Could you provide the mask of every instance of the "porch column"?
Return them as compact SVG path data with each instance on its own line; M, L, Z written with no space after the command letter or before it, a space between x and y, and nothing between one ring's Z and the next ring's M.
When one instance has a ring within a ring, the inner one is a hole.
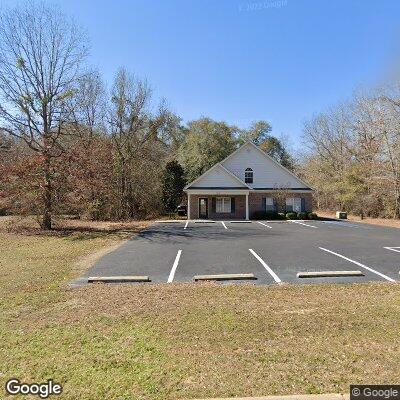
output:
M190 193L187 194L188 199L187 210L187 219L191 219L190 214Z
M249 220L249 205L248 196L250 195L246 194L246 220Z

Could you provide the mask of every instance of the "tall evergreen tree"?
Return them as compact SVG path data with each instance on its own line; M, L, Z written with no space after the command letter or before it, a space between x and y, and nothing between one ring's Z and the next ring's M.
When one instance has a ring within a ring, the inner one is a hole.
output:
M182 199L183 193L183 189L186 183L184 175L184 171L181 165L175 160L167 162L163 177L163 192L162 201L165 211L170 212L174 212L176 208L179 204Z

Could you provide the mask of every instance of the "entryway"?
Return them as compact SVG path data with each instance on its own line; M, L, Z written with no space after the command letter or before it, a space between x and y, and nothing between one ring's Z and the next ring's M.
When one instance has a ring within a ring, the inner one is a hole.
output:
M199 198L199 219L207 219L208 217L208 199L206 198Z

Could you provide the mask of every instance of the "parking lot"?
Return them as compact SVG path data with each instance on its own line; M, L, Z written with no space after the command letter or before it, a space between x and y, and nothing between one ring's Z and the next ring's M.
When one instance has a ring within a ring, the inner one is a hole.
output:
M195 277L201 275L212 275L203 279L221 279L224 283L234 278L236 282L248 282L256 284L307 283L338 282L398 281L400 266L400 235L397 229L344 221L259 221L243 222L219 221L211 222L189 221L157 222L113 252L100 259L87 273L84 278L90 277L147 276L150 282L156 283L177 282L193 282ZM321 277L298 277L298 273L309 273L316 272ZM324 276L328 271L330 275L340 274L345 276ZM230 274L225 277L220 274Z

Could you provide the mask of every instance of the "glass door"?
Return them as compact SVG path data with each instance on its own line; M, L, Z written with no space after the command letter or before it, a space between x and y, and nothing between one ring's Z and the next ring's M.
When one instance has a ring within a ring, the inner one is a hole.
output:
M199 218L202 219L207 219L208 217L208 199L206 198L199 198Z

